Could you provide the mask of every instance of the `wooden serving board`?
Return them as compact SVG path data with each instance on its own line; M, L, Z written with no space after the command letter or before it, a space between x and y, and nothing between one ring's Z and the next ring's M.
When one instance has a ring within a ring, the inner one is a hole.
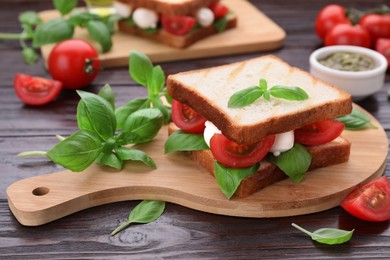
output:
M120 32L116 32L113 36L113 47L109 52L100 55L102 68L128 66L129 52L132 50L137 50L143 52L154 62L160 62L180 60L185 60L197 58L236 54L270 50L278 48L282 45L286 34L283 30L254 6L246 0L222 0L238 15L238 24L237 28L231 29L219 34L204 39L196 43L185 49L177 49L145 39ZM77 29L74 37L85 39L92 43L96 48L100 49L99 45L93 42L85 29ZM40 13L40 17L45 21L54 18L59 17L59 13L55 10L48 10ZM54 43L41 47L42 56L46 62Z
M388 143L385 131L375 119L371 118L377 129L367 129L359 131L344 131L343 135L352 143L350 160L346 163L316 170L309 173L300 184L295 184L288 179L279 182L243 199L234 198L229 200L223 195L213 177L181 152L164 155L163 147L167 137L167 130L165 126L154 141L140 147L154 159L158 168L153 170L139 163L133 162L127 162L122 172L99 165L93 165L83 172L77 173L66 170L52 174L33 177L18 181L8 187L7 192L10 209L21 224L31 226L41 225L87 208L109 203L128 200L161 200L178 204L201 211L225 215L257 218L290 216L322 211L337 206L344 197L354 188L383 174L388 151Z

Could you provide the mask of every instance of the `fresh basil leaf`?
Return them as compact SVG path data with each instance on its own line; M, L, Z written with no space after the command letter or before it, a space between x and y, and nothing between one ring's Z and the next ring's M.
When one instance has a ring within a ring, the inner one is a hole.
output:
M31 26L35 26L41 24L42 22L41 18L38 16L37 12L33 11L25 11L27 12L23 12L19 15L18 19L21 24L23 24Z
M149 223L154 221L160 217L164 211L165 207L165 202L161 201L156 201L144 200L135 207L130 213L128 217L128 220L122 224L111 233L111 235L115 235L116 234L125 228L132 223Z
M73 12L68 19L69 23L74 26L86 27L88 21L93 20L98 20L101 18L98 15L87 12L82 12L78 11L80 12Z
M43 45L51 43L56 43L62 41L66 39L72 38L74 31L74 27L66 20L62 18L58 18L56 19L52 19L47 22L40 25L36 30L33 39L33 47L40 47Z
M374 125L373 125L369 118L366 114L359 110L355 108L353 108L351 113L348 115L341 116L336 118L335 119L341 122L345 125L345 129L348 130L358 130L363 129L369 127L374 128L378 128Z
M115 111L115 115L117 122L117 129L119 129L123 128L124 124L129 116L137 110L145 108L150 107L150 103L149 99L145 98L137 98L139 99L134 99L123 106L116 109Z
M75 8L77 4L77 0L53 0L53 3L55 7L61 14L61 15L65 15L67 14Z
M263 91L257 86L253 86L236 92L231 96L228 102L228 107L231 108L238 108L251 104L263 95Z
M162 92L162 94L165 98L168 103L171 104L172 104L172 98L167 92L165 88Z
M225 30L227 25L228 21L226 17L227 16L225 16L221 18L216 20L213 24L214 28L218 31L216 32L221 32Z
M163 124L163 116L159 109L155 108L146 108L137 111L133 113L128 117L126 121L123 129L125 132L129 132L134 133L138 135L148 141L152 140L157 134L161 128Z
M266 158L273 163L287 175L288 175L290 179L296 183L301 182L311 163L312 158L310 153L306 149L303 145L298 144L294 144L293 148L287 151L282 153L278 156L274 156L271 154Z
M111 15L107 15L109 16L102 17L102 20L106 25L109 30L111 35L115 33L117 21L119 21L121 18L121 16L117 14L113 14Z
M264 79L260 79L259 82L259 86L260 90L263 90L261 91L266 92L268 88L268 85L266 80Z
M80 130L78 131L59 143L50 150L47 153L48 158L54 162L66 168L77 172L82 171L92 164L101 152L103 146L100 139L94 132L87 130Z
M102 48L102 52L104 53L110 50L112 46L112 43L111 34L105 23L101 21L95 20L91 20L87 22L87 29L91 37L100 44Z
M209 150L209 148L204 139L203 134L193 134L187 133L181 130L180 130L173 132L168 138L164 146L165 154L170 153L176 151L186 151L205 150Z
M288 100L294 100L298 101L305 100L309 98L308 94L301 88L299 87L293 87L277 86L273 86L270 90L270 94L275 97L278 98L280 98Z
M150 81L149 92L153 95L158 95L161 89L164 87L165 83L165 76L164 72L161 67L162 66L155 66L153 69L151 83Z
M144 137L130 131L126 131L128 132L122 132L117 136L116 140L116 144L119 146L121 146L129 144L140 144L145 143L151 140L149 137Z
M32 48L26 47L27 48L23 48L22 53L23 60L27 65L33 64L37 61L39 56L38 55L36 51Z
M144 152L140 150L127 148L123 147L118 147L120 148L116 148L115 151L117 155L121 160L125 160L140 161L147 165L148 166L154 169L158 168L157 167L152 158Z
M116 154L112 152L108 153L99 153L101 154L97 157L96 162L101 164L104 165L120 170L123 168L123 164L122 160L120 160Z
M113 108L108 101L101 97L97 95L84 91L78 90L77 92L81 98L81 102L84 104L79 104L77 111L77 121L80 129L83 129L95 131L100 137L103 140L107 140L114 135L116 128L116 120Z
M115 109L115 94L113 90L112 89L109 84L105 84L101 90L99 91L98 95L103 98L109 102L113 109Z
M311 232L305 229L294 223L291 225L306 234L310 236L313 240L323 244L333 245L336 244L341 244L349 241L352 237L354 230L348 231L339 229L331 228L322 228L317 230L313 232Z
M129 67L129 71L131 76L133 80L142 85L146 87L148 86L150 81L151 81L153 74L153 65L149 58L144 54L140 52L136 51L131 51L130 54Z
M163 115L163 123L165 124L169 124L167 123L171 122L171 108L164 105L160 98L157 96L158 97L153 98L152 103L154 108L158 108L161 112Z
M260 165L259 163L247 168L230 168L223 165L215 161L214 166L214 174L218 184L221 190L229 200L233 196L240 184L243 179L256 173Z

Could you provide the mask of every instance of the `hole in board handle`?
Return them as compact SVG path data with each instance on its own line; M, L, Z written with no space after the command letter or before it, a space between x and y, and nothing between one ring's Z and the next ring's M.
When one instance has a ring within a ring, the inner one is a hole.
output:
M37 196L42 196L47 194L48 192L49 194L49 188L45 187L38 187L36 188L32 191L33 196L34 195Z

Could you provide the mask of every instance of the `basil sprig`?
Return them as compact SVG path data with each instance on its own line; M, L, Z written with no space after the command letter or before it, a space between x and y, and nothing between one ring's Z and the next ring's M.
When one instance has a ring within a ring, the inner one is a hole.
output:
M147 88L148 92L148 97L135 99L120 107L115 112L116 117L118 120L117 129L123 128L126 118L131 114L140 109L144 108L153 107L159 109L163 115L163 120L165 124L169 123L171 120L171 109L160 100L163 95L169 103L171 99L168 96L165 87L165 76L164 72L160 66L154 66L148 57L143 53L136 51L130 51L129 68L129 73L132 79L141 85Z
M360 130L366 128L377 128L377 126L376 126L372 123L367 115L361 111L355 108L353 108L351 113L347 115L342 116L335 118L337 120L341 122L345 125L345 129L348 130Z
M187 133L181 130L179 130L174 132L170 135L165 143L164 150L165 148L165 153L170 153L176 151L186 151L205 150L209 150L209 148L204 139L204 138L203 134L193 134Z
M317 230L313 232L311 232L305 229L294 223L291 225L306 234L310 236L313 240L323 244L331 245L340 244L347 242L351 239L353 234L354 230L348 231L339 229L331 228L322 228Z
M149 223L154 221L160 217L164 211L165 207L165 202L161 201L155 201L145 200L140 203L130 212L127 220L114 230L111 234L113 236L124 229L132 223L140 223L144 224Z
M81 98L77 108L77 122L80 130L68 137L60 140L61 142L47 152L27 152L19 154L19 156L45 155L54 162L64 167L73 171L82 171L95 162L118 169L122 169L124 161L130 160L135 161L140 161L152 168L156 168L154 161L144 151L124 146L131 144L139 144L151 141L155 137L162 126L163 122L163 115L158 108L149 108L141 109L129 115L126 119L122 131L116 132L117 119L114 112L115 102L115 96L109 85L105 85L98 95L79 90L77 92Z
M309 98L308 94L301 88L299 87L274 86L268 89L268 85L266 79L259 79L259 86L254 86L235 92L230 98L228 102L228 108L240 108L249 105L253 103L258 99L263 96L268 102L271 96L278 98L294 101L300 101L305 100Z

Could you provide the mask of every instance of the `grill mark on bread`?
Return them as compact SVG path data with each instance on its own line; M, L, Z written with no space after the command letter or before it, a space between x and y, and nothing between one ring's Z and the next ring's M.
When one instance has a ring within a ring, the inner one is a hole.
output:
M239 64L238 65L238 66L231 71L228 76L229 80L233 80L232 79L236 78L236 77L239 73L243 71L247 63L245 61Z
M266 63L266 65L260 70L260 74L266 74L267 70L268 71L272 64L271 60L270 62Z

